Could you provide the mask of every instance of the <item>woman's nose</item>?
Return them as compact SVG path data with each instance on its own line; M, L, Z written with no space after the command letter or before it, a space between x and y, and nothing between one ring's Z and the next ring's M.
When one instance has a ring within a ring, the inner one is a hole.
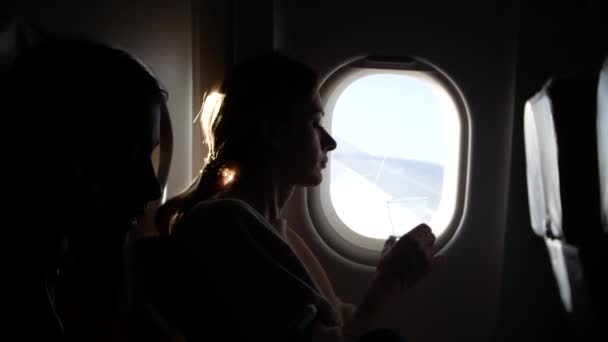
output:
M335 139L324 129L323 132L323 150L326 151L331 151L336 149L337 147L337 143Z

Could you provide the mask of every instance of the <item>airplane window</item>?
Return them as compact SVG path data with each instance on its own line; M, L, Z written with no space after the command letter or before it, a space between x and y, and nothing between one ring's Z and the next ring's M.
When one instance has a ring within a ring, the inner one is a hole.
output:
M460 197L463 160L463 135L464 105L460 98L455 99L454 94L433 71L360 67L343 73L323 95L326 100L324 124L338 143L337 150L330 152L327 178L321 188L322 211L339 235L355 245L377 250L389 235L401 236L422 222L429 224L436 236L443 236L453 222Z

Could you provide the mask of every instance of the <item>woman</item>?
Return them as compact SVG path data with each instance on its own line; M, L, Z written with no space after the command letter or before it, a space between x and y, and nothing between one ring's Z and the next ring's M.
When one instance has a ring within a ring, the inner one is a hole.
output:
M398 241L383 258L375 278L358 308L341 302L335 294L322 267L306 244L279 216L296 186L317 186L322 180L322 170L326 167L329 152L336 148L336 142L321 125L323 111L317 90L318 78L310 68L279 53L274 53L258 57L237 66L225 80L220 91L207 96L203 109L203 129L209 152L204 169L195 183L183 194L167 202L158 212L158 226L170 233L170 254L173 265L172 283L177 287L165 295L159 306L188 339L198 340L208 336L210 327L222 329L237 337L254 340L287 340L291 338L339 340L360 337L376 324L375 319L402 284L410 286L430 270L435 237L427 226L420 226ZM213 324L201 329L201 307L213 313Z
M34 302L23 321L29 328L24 333L33 332L50 340L56 339L80 341L121 341L127 338L126 318L128 311L128 297L123 254L126 237L136 217L142 214L147 202L159 197L160 188L149 156L159 139L160 114L165 108L166 94L148 69L127 52L79 38L53 38L23 52L10 70L10 106L9 127L19 133L11 136L10 160L16 172L9 177L10 208L13 215L22 219L17 233L29 249L19 260L20 273L34 289L22 297ZM31 198L37 198L35 207Z

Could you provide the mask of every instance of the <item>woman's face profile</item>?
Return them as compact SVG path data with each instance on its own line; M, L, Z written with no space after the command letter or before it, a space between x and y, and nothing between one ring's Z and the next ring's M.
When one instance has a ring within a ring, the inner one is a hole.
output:
M280 158L290 182L295 185L312 186L320 184L322 180L322 170L326 168L328 160L328 153L336 148L336 142L321 124L324 113L319 95L316 93L309 98L302 99L294 103L291 109L290 118L286 126L281 144L281 152L282 158Z

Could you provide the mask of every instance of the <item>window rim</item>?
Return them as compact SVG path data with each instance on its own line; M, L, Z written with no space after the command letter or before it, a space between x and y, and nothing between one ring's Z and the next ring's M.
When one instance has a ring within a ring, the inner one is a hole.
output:
M470 113L464 96L453 80L443 71L430 63L417 58L408 57L364 56L354 58L337 67L322 80L319 91L322 99L323 109L327 108L331 94L338 94L335 99L353 82L369 73L369 69L376 69L382 73L410 71L414 73L419 71L421 77L436 83L444 89L453 100L457 110L461 130L459 147L460 157L456 166L458 174L456 182L455 206L453 214L443 233L436 238L437 252L444 251L455 240L456 234L464 218L468 171L470 136ZM335 211L330 194L329 181L325 181L316 187L310 187L305 191L307 210L314 227L321 239L330 249L349 260L364 265L373 266L377 264L384 240L364 236L359 234L344 223ZM327 112L323 119L325 127L331 133L332 118L331 113Z

